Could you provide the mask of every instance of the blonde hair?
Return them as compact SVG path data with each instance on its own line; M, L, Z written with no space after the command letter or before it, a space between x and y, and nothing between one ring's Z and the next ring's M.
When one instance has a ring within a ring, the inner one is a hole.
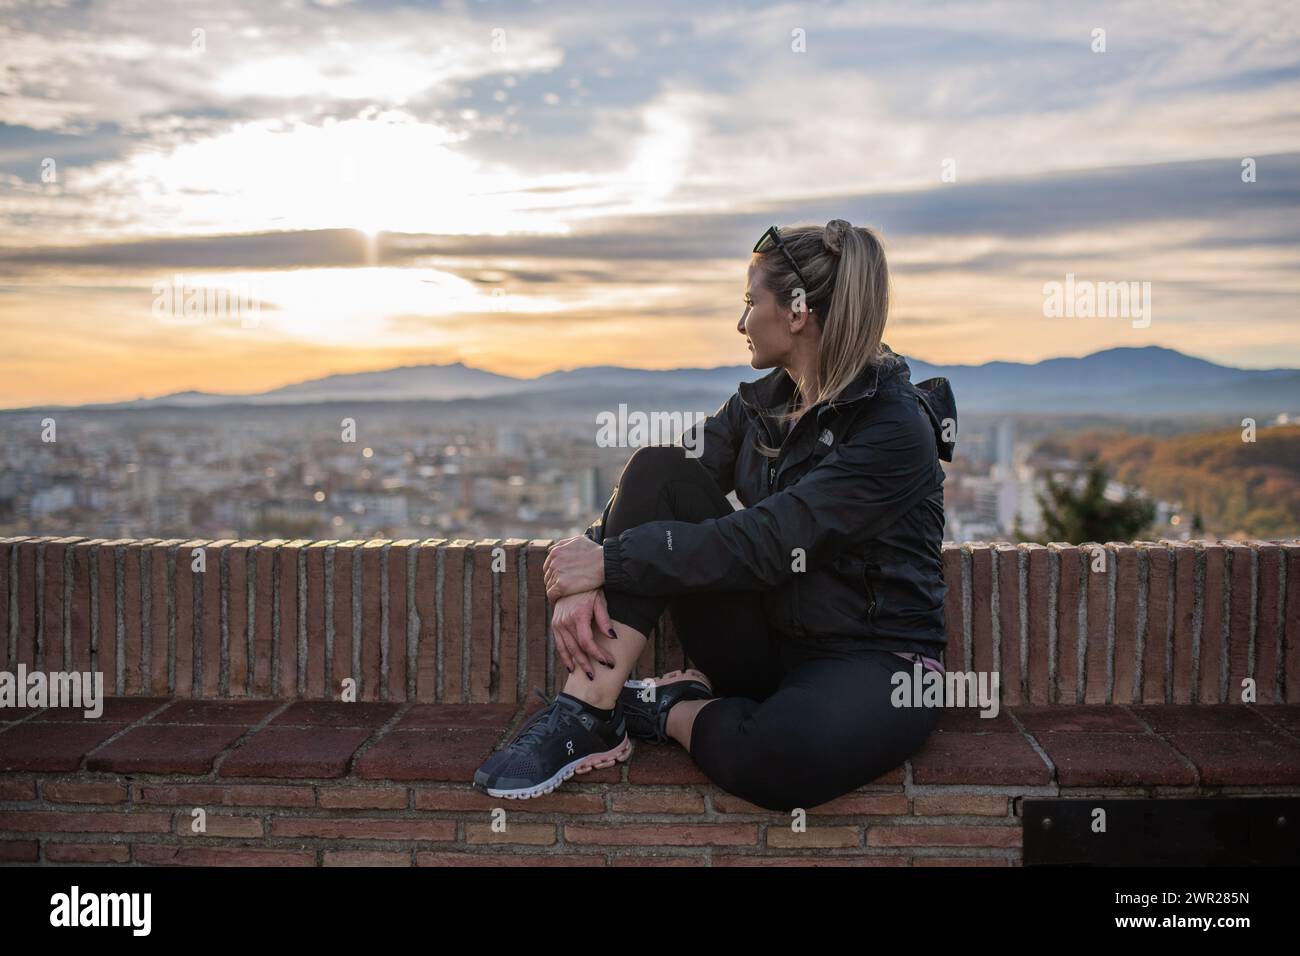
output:
M795 396L805 395L807 408L824 400L833 405L835 398L867 368L895 358L882 344L890 298L888 270L882 242L870 228L852 226L844 219L833 219L824 226L800 225L780 229L781 239L811 287L803 290L806 307L811 310L821 332L817 364L817 387L815 395L807 396L807 382L797 379ZM763 251L756 254L764 285L784 307L791 307L803 283L775 243L770 242ZM759 441L757 447L764 456L775 457L780 451ZM776 414L780 423L795 416L791 410Z

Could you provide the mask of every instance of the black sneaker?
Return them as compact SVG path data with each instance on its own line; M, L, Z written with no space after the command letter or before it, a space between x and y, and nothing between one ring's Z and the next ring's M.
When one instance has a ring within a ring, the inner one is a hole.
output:
M548 793L575 774L612 766L629 758L633 744L626 733L626 722L621 705L616 703L610 720L603 720L585 710L579 701L558 694L552 698L533 688L549 704L531 716L509 744L491 755L474 775L473 788L490 796L514 799L527 799Z
M657 678L627 680L618 700L626 716L628 734L632 737L662 743L670 741L666 727L669 708L683 700L699 700L712 698L714 693L706 675L692 668L667 673Z

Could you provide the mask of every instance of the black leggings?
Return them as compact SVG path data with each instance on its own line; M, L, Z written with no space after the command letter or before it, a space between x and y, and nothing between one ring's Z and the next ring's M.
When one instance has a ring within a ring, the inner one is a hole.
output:
M889 651L864 649L844 640L800 639L773 631L765 617L757 591L692 593L665 598L605 590L610 617L648 634L667 607L690 663L708 675L717 697L699 712L693 726L689 754L717 786L758 806L779 811L813 807L850 792L891 771L919 750L938 722L938 707L893 707L891 677L897 670L912 672L912 663ZM618 481L608 516L596 536L614 535L647 521L667 519L695 522L732 513L732 505L697 459L675 446L650 446L635 450Z

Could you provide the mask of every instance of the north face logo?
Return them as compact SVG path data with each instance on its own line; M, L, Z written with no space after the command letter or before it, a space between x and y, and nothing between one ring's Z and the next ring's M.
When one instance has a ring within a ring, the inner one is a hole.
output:
M829 445L833 444L834 437L833 434L829 428L824 428L819 438L819 442Z

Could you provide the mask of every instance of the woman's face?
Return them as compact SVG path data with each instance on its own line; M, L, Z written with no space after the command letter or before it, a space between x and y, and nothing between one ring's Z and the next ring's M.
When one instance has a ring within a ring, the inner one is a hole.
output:
M746 337L751 351L751 366L756 369L773 368L786 361L790 353L793 339L790 329L790 309L780 307L776 298L763 284L759 261L756 256L749 265L745 293L745 308L737 325L738 331Z

